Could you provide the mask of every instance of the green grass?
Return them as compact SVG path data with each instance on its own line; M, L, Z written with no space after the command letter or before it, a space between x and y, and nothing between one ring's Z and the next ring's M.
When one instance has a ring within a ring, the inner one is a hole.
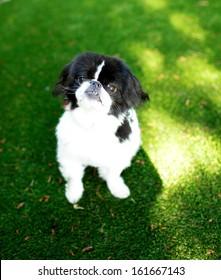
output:
M206 1L136 0L96 2L91 0L79 1L68 1L18 0L0 4L1 62L1 110L0 119L1 201L0 250L2 259L209 259L221 259L221 59L220 55L221 47L221 0ZM122 173L132 192L131 198L120 200L111 196L103 181L99 179L94 169L88 168L84 179L85 193L79 204L83 209L74 210L64 197L64 185L55 160L56 144L54 130L62 111L61 102L51 97L51 91L61 69L75 54L86 51L94 51L122 57L140 80L145 90L149 91L151 103L142 107L138 113L142 130L143 144L131 167Z

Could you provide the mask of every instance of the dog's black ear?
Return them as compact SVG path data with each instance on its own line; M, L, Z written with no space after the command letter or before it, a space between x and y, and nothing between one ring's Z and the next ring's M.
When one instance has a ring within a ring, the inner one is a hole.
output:
M130 71L131 70L128 70L128 74L127 76L125 89L123 95L123 97L125 101L128 105L130 107L139 107L142 103L150 100L149 95L143 91L139 81Z
M65 96L69 93L72 92L71 86L73 85L73 78L71 78L70 73L71 73L72 63L68 63L63 69L59 77L59 79L54 88L52 92L53 96Z

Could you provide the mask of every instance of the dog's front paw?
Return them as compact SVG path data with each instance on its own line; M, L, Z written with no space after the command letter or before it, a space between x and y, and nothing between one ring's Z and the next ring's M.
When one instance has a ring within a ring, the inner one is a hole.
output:
M113 191L111 191L114 196L121 199L125 199L129 197L130 196L130 192L129 188L125 185L123 189L122 186L120 189L116 189Z
M122 199L124 199L130 196L130 191L129 189L123 181L124 180L119 180L119 181L114 183L113 181L110 185L109 183L108 186L112 194L116 197Z
M73 204L77 203L81 198L83 194L83 185L77 185L79 186L74 185L74 186L71 184L67 184L66 186L65 195L68 201Z

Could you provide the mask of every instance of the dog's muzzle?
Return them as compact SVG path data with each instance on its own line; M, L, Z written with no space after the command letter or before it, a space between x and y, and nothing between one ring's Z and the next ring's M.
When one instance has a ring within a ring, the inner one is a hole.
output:
M102 86L100 82L98 81L93 80L89 82L91 83L90 84L89 86L86 90L85 93L89 98L94 100L101 101L100 96L100 94Z

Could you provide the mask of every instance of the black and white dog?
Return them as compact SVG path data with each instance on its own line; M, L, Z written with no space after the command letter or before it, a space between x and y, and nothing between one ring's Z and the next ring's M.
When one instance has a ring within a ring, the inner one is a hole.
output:
M138 150L141 142L138 120L134 108L138 107L141 103L149 99L148 95L144 93L138 80L131 72L127 66L120 59L95 53L86 53L76 56L63 70L53 92L55 96L60 95L64 98L65 110L56 129L56 133L58 145L57 150L57 158L61 172L66 181L66 196L69 202L76 203L82 196L84 190L82 180L84 173L84 169L88 166L92 166L98 168L99 174L107 183L109 190L115 197L122 198L126 198L130 195L130 191L120 175L123 170L130 165L132 159Z

